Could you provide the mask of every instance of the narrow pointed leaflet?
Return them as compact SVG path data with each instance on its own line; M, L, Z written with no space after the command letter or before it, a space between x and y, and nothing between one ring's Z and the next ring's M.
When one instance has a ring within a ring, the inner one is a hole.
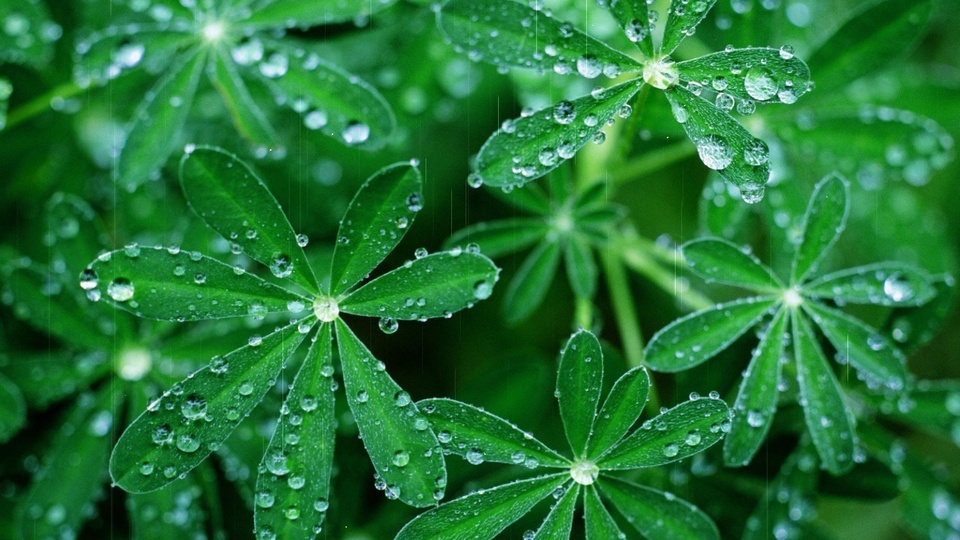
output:
M601 390L603 373L603 356L599 341L592 333L580 330L569 339L561 355L557 378L556 393L566 436L576 457L580 457L585 451L588 438L593 430Z

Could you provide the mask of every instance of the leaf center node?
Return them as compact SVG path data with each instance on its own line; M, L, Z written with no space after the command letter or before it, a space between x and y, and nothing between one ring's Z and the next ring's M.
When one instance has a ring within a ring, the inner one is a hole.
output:
M598 477L599 473L599 467L592 461L578 461L573 463L570 469L570 474L574 481L582 485L592 485Z
M124 349L120 352L116 359L115 367L116 371L121 378L128 381L137 381L141 379L150 371L152 364L152 360L150 351L143 347L135 346Z
M662 57L652 59L644 65L643 74L643 78L645 82L657 88L665 90L675 86L679 80L679 71L674 60L668 56L660 56Z
M323 322L331 322L337 319L340 311L337 301L332 297L320 295L313 301L313 310L318 319Z

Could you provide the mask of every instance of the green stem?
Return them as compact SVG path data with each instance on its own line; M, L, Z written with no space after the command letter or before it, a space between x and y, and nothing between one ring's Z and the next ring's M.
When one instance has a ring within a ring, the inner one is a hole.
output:
M5 129L9 129L39 114L51 109L51 103L55 98L68 99L81 93L84 89L72 82L68 82L58 86L11 111L7 119L7 123Z
M632 293L629 286L628 277L624 269L622 262L618 256L615 248L609 247L601 251L601 258L607 280L610 297L627 362L630 367L636 367L643 364L643 355L644 343Z
M594 326L593 322L594 316L592 302L588 299L577 296L575 300L575 324L581 328L587 329L592 331Z
M663 267L658 260L663 260L664 256L655 244L637 236L627 235L613 242L623 264L631 270L644 276L659 288L668 294L675 297L680 304L688 309L699 310L713 306L715 303L696 291L688 289L679 290L676 273ZM682 264L677 255L670 255L673 264Z
M683 141L645 153L641 156L625 163L616 170L610 177L610 181L615 187L645 176L660 169L688 158L696 153L696 148L685 138Z

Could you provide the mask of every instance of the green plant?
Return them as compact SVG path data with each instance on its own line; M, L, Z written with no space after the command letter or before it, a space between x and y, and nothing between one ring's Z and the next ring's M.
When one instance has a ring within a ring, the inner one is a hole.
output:
M180 0L0 0L0 455L0 539L209 538L399 540L490 538L956 538L960 531L960 390L955 276L960 268L960 226L952 183L960 124L960 11L952 0Z

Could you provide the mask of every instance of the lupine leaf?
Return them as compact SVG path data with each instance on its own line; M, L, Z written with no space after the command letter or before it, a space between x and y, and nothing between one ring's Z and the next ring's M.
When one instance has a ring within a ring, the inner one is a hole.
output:
M650 58L654 57L653 34L653 29L650 23L650 11L646 0L622 0L611 2L606 2L607 9L613 14L620 26L625 32L629 40L635 43L645 57Z
M937 292L934 298L919 308L898 308L892 312L885 326L885 332L892 337L900 349L909 353L931 341L939 332L945 324L952 311L954 302L954 289L950 284L953 278L945 279L939 276L933 286Z
M574 514L580 490L580 485L570 481L570 485L565 486L565 491L561 497L553 506L541 526L533 536L534 540L569 540L571 532Z
M810 71L803 61L789 53L773 48L745 48L718 52L677 63L681 81L700 83L706 79L714 90L733 96L738 100L748 100L759 103L782 103L791 104L808 91L810 80Z
M0 33L0 61L30 65L40 69L53 57L55 41L62 35L62 29L52 19L45 3L39 0L23 0L14 2L0 2L0 20L4 21L4 31Z
M112 366L103 349L98 349L91 352L79 354L71 350L52 349L33 353L18 352L3 366L2 371L17 387L30 408L42 410L70 395L85 389L110 371Z
M685 2L681 0L673 0L669 9L660 52L665 55L671 54L685 37L693 34L697 26L701 22L716 2L716 0L697 0Z
M825 178L818 183L811 198L804 218L802 238L796 252L791 275L793 283L801 283L810 272L815 271L818 264L833 245L845 227L847 217L849 213L849 190L846 180L834 174Z
M730 411L726 403L719 399L709 398L698 398L680 404L646 422L632 434L622 440L597 459L597 463L603 470L618 469L631 469L656 466L674 462L704 451L722 438L726 429L723 425L729 422Z
M925 185L935 172L945 167L955 157L954 140L946 130L935 121L910 111L867 105L863 105L855 109L844 108L815 107L803 111L797 122L778 122L771 126L779 138L788 143L787 149L797 154L797 161L814 161L821 170L836 170L852 178L857 177L860 182L869 188L882 185L886 181L905 181L912 185Z
M477 156L476 172L486 185L519 187L548 173L556 168L602 132L608 121L614 119L623 106L639 91L641 84L635 81L628 81L598 93L559 103L528 116L510 120L487 140ZM497 6L514 3L510 2L497 2Z
M199 469L195 469L168 489L154 491L148 493L128 494L126 504L131 523L131 531L138 540L167 540L177 537L187 538L198 531L205 530L209 511L203 507L202 500L205 491L211 489L210 485L200 483L196 474ZM177 516L171 520L169 516Z
M342 321L336 320L336 333L343 372L343 382L348 402L368 454L378 474L386 484L387 494L412 506L421 507L433 505L446 484L446 470L439 443L429 425L409 396L392 379L364 345Z
M626 372L615 382L597 416L594 427L587 444L589 458L594 458L621 440L636 422L646 404L649 391L649 377L645 367L639 366Z
M57 276L45 268L32 265L23 266L19 265L10 269L5 276L4 292L12 302L14 313L42 331L67 343L95 350L110 350L112 340L102 332L90 332L90 317L78 303L76 296L65 291Z
M817 460L814 450L807 437L803 437L794 452L789 455L775 478L768 484L765 492L759 501L751 516L747 521L742 540L764 540L776 535L782 523L790 523L791 531L797 533L806 532L803 528L813 516L801 515L799 520L790 518L791 509L813 504L818 482L819 472L815 467Z
M572 235L567 240L564 247L564 257L569 281L572 289L578 297L588 299L592 298L595 292L598 272L589 244L578 235Z
M891 342L886 336L844 313L815 302L806 302L804 308L834 347L838 355L846 360L864 376L870 385L881 385L897 391L904 389L907 379L906 358Z
M471 306L476 302L489 297L498 278L498 269L489 259L480 254L468 252L440 252L417 259L371 281L352 292L340 302L340 309L345 313L375 317L390 317L401 320L421 320L425 318L444 317Z
M838 302L892 306L919 306L931 300L936 294L933 278L923 271L913 266L896 262L883 262L844 270L821 276L802 286L805 295L833 300Z
M724 440L724 461L729 466L744 466L751 460L765 439L770 429L777 406L778 386L781 375L785 344L785 334L789 328L789 316L786 310L780 309L763 334L751 360L740 386L734 406L735 415L732 420L730 431Z
M78 83L103 85L129 71L142 68L150 72L163 72L182 60L179 56L186 47L196 42L197 37L188 26L183 25L181 17L185 16L192 19L193 15L177 2L178 8L188 12L178 14L176 24L156 22L111 26L80 39L76 45L77 54L74 67L74 78Z
M745 243L750 237L746 235L749 231L746 225L753 213L749 205L740 204L734 198L738 195L732 185L726 183L721 175L712 171L704 185L698 209L700 230L703 235L722 238L737 244Z
M118 250L100 257L91 264L95 277L88 291L101 299L142 317L161 320L197 320L251 315L260 316L268 313L289 311L292 301L301 307L307 300L250 274L195 252L137 247Z
M561 473L513 482L490 489L477 491L428 511L411 521L399 533L394 540L490 540L511 524L519 519L569 479L569 474Z
M309 26L330 24L364 18L393 4L396 0L373 0L365 2L358 2L351 0L259 0L251 9L251 15L243 21L244 26L249 26L269 28L277 28L289 26L291 21L296 21L298 26Z
M416 167L408 164L396 164L380 170L364 183L354 197L341 222L332 261L330 291L331 295L339 295L364 278L394 249L408 229L422 205L422 178Z
M543 219L529 218L516 218L492 222L483 222L467 227L456 232L444 242L444 247L464 246L471 242L477 244L484 255L493 258L516 252L535 244L545 236L549 229L547 224Z
M568 461L538 440L511 423L490 413L468 404L443 398L436 398L422 401L418 403L419 408L430 421L446 451L456 455L476 461L555 467L570 466Z
M100 253L107 240L103 226L90 206L77 196L61 193L57 193L52 196L47 205L47 240L51 243L59 265L60 261L66 269L68 283L73 284L84 269L86 264ZM80 290L76 286L70 288Z
M149 179L165 163L180 141L180 132L186 122L207 56L206 52L190 51L175 62L181 67L172 70L151 89L148 99L142 102L135 113L117 164L118 184L128 190L132 190Z
M870 6L854 16L815 51L808 60L812 72L816 74L817 83L820 91L827 91L842 86L885 65L898 56L920 37L922 28L930 17L933 2L926 0L904 2L897 0L886 0Z
M13 87L9 81L5 78L0 78L0 132L6 127L7 121L7 115L9 103L9 99L13 92Z
M693 313L677 320L656 333L647 345L645 356L646 363L655 371L676 372L691 368L709 359L727 347L756 324L778 303L778 299L762 297L737 300Z
M560 246L558 241L546 240L538 246L524 261L511 281L507 290L503 306L504 314L508 323L514 324L527 318L540 304L545 296L553 280L560 258Z
M336 423L334 412L332 335L331 325L323 323L285 400L285 404L288 414L282 414L261 462L255 498L255 527L257 531L269 531L281 538L296 538L311 539L316 536L315 529L322 524L327 508L334 454Z
M261 179L244 163L235 156L217 148L203 147L194 149L183 157L180 166L180 180L184 193L194 212L223 237L240 246L248 256L268 266L275 277L289 279L312 293L317 291L317 282L294 232L282 209Z
M258 145L269 148L279 146L279 137L267 119L263 110L250 94L246 84L237 70L236 64L229 55L228 51L218 47L215 52L212 60L207 67L207 75L226 105L237 131L248 140Z
M892 414L905 422L945 438L950 438L955 441L960 435L960 384L960 379L944 379L940 380L919 380L910 393L910 398L913 405L908 411L900 411L894 407Z
M769 149L766 143L752 135L728 114L679 84L666 93L672 105L675 118L682 124L687 134L697 147L701 161L709 168L717 171L728 181L738 187L745 201L758 202L770 175Z
M155 401L127 428L115 446L110 462L110 472L113 479L124 490L135 493L148 492L161 488L194 468L225 440L244 417L252 411L271 387L283 364L305 337L297 331L297 324L291 324L221 357L215 358L209 366L200 369Z
M800 394L800 398L805 402L804 409L806 423L824 468L834 474L841 474L852 467L856 440L854 419L847 409L838 380L831 369L805 318L794 311L792 322L795 358Z
M594 486L587 486L584 495L584 517L586 540L607 540L625 537L612 517L603 504Z
M646 538L660 540L719 539L720 535L716 527L709 517L693 505L670 494L625 481L604 477L600 484L600 489L627 520Z
M309 129L315 129L350 146L370 150L382 148L392 135L396 127L395 115L380 93L369 83L314 54L305 52L276 41L269 41L268 48L275 51L268 54L265 61L273 61L284 66L284 71L275 70L276 76L267 76L262 69L257 72L263 76L262 80L289 104L305 104L304 125Z
M0 373L0 443L5 443L18 431L26 424L26 404L23 395L14 383L8 378Z
M558 369L556 391L561 416L567 438L576 457L582 455L586 448L587 441L593 429L601 390L603 375L603 354L598 340L590 331L580 330L570 337L561 355Z
M682 246L683 257L692 271L709 281L742 286L755 290L768 292L781 290L785 287L776 276L752 254L726 240L714 238L690 241Z
M68 535L78 530L85 519L83 508L89 505L104 484L104 471L109 455L114 423L118 413L118 404L108 384L93 395L87 395L72 406L49 447L50 454L35 476L19 503L19 522L22 538L52 538Z
M564 73L579 73L588 78L595 78L605 73L613 77L624 71L636 71L643 68L638 62L577 30L572 25L552 18L543 10L535 10L519 2L498 0L450 0L438 14L439 28L456 46L466 49L472 60L480 60L497 65L505 65Z

